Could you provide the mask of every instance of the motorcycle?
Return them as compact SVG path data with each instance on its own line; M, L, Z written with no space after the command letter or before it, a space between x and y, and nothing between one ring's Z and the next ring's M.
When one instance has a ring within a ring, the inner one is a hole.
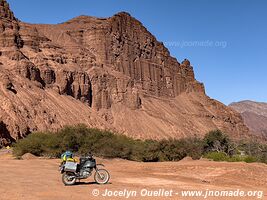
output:
M84 179L86 179L91 176L94 170L95 170L94 177L95 182L99 184L107 184L110 178L109 172L105 169L101 168L98 167L104 167L104 165L102 164L96 164L96 160L94 159L92 155L89 156L85 157L81 157L79 162L80 163L67 161L62 163L59 168L60 173L61 171L62 177L62 181L66 186L73 185L75 184L77 180Z

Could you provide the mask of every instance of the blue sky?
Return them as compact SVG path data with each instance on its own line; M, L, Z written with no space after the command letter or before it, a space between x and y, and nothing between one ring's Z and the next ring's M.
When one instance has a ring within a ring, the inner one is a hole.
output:
M79 15L87 15L101 17L108 17L118 12L123 11L129 12L133 16L142 22L152 34L156 36L158 40L164 42L170 51L171 55L181 61L185 58L189 59L194 67L196 78L205 84L206 91L209 96L227 104L231 102L248 99L258 101L267 102L267 16L267 1L263 0L161 0L62 0L8 0L9 3L17 18L25 22L36 23L60 23Z

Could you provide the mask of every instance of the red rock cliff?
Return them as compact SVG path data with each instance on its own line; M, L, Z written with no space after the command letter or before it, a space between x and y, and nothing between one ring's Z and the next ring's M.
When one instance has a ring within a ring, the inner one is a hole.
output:
M2 143L7 143L37 130L55 130L64 126L82 123L92 127L104 128L114 130L136 138L152 138L157 139L173 137L181 137L204 134L210 130L219 128L236 137L246 135L248 131L239 114L205 95L204 85L195 80L193 68L188 60L179 63L175 58L171 57L168 49L151 34L146 29L142 24L127 13L119 13L109 18L98 18L81 16L64 23L55 25L47 25L29 24L17 21L5 0L0 0L0 7L1 14L0 23L0 54L0 96L0 136Z

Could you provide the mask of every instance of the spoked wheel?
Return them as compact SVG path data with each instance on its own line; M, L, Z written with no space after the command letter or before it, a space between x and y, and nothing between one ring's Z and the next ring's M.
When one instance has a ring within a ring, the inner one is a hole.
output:
M66 186L73 185L75 184L76 180L75 174L71 172L64 172L62 175L62 181Z
M99 184L104 184L108 183L108 182L110 178L110 176L107 170L103 169L97 169L94 176L95 182Z

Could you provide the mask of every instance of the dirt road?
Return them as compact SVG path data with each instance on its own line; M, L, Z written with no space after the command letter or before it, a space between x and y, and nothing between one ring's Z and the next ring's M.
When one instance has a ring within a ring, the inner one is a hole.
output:
M105 164L111 175L110 184L104 185L98 185L94 183L92 177L84 182L79 183L73 186L64 186L61 181L61 176L58 170L59 160L40 159L28 160L15 160L8 154L0 154L0 161L1 176L0 181L0 200L68 200L111 199L126 199L128 194L129 199L161 199L204 199L204 196L198 197L182 197L182 191L192 190L205 191L221 191L225 190L244 191L263 191L263 196L258 192L253 196L239 197L207 197L206 199L217 199L221 200L232 199L267 199L267 165L256 163L258 164L215 162L203 160L197 161L186 160L178 162L152 163L140 163L116 159L110 160L97 159L98 162ZM148 191L153 192L153 197L144 196L150 194ZM99 192L99 196L93 196L92 192ZM103 196L108 191L109 196ZM119 194L123 197L114 196ZM245 193L251 195L253 192ZM170 196L165 194L173 194Z

